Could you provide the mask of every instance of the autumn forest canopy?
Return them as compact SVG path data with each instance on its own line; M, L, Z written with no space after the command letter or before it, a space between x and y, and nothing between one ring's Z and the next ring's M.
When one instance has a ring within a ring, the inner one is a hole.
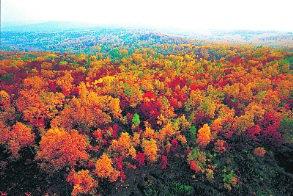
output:
M133 29L117 27L77 27L72 24L50 23L43 23L38 25L10 27L1 32L0 65L0 195L219 195L290 195L293 191L293 117L292 113L293 101L293 37L293 33L241 31L217 32L207 35L173 34L143 29Z

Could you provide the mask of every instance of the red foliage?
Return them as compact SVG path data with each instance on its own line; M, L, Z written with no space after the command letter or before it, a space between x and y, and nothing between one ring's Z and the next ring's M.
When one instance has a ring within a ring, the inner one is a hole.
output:
M280 119L277 113L276 112L272 112L273 111L269 112L266 112L263 118L263 122L262 120L261 125L265 128L270 127L268 126L272 126L276 128L276 129L279 128L280 124Z
M115 161L117 169L121 171L123 170L123 158L124 157L120 156L116 158Z
M96 140L98 140L98 141L103 139L103 135L102 130L98 129L97 130L93 132L93 135Z
M253 126L249 128L248 128L246 132L249 137L255 140L260 133L261 133L261 129L259 125L255 125Z
M139 167L144 166L145 162L145 158L146 158L144 153L142 152L138 152L136 156L136 160L138 163L138 165Z
M243 60L241 57L237 56L236 56L232 58L231 57L231 61L230 59L231 63L236 64L240 64L244 61Z
M176 139L172 139L171 142L172 146L171 149L174 153L178 148L179 144L177 140Z
M190 90L195 90L193 91L198 90L206 90L207 86L208 85L197 83L194 83L190 84Z
M267 140L273 142L277 142L281 141L282 137L282 136L279 131L280 123L280 118L276 112L266 112L263 119L261 123L262 126L262 130L261 135Z
M186 93L186 92L183 91L179 89L175 89L173 92L172 96L169 97L169 101L171 106L176 109L182 108L188 97Z
M189 161L189 163L190 169L196 173L200 173L201 171L201 169L196 161L193 160Z
M155 100L150 100L152 101L145 101L141 104L140 109L143 114L148 118L152 119L156 119L160 114L160 110L161 104L160 102Z
M175 89L178 85L181 89L182 88L186 85L187 82L185 78L181 77L176 77L170 82L169 82L168 86L170 87L168 88Z
M48 83L49 92L50 91L55 93L56 91L57 93L57 86L56 81L51 81L51 79Z
M156 96L153 92L147 91L149 92L145 92L143 96L143 99L147 101L152 101L156 100Z
M120 171L120 176L119 176L122 182L124 182L126 180L126 176L124 171Z
M166 169L168 165L168 159L166 155L162 155L161 160L161 169Z
M118 138L119 129L120 129L119 125L115 123L112 127L111 131L113 131L111 133L113 138L115 139Z

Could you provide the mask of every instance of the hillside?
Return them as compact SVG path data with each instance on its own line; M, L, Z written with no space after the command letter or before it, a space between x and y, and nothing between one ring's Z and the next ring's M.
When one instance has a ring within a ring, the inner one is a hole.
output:
M94 31L70 31L45 33L27 32L3 32L4 49L0 54L0 190L2 195L130 195L288 195L293 193L292 160L293 154L292 103L292 54L286 49L274 48L246 44L208 43L154 33L134 33L124 29L102 29Z

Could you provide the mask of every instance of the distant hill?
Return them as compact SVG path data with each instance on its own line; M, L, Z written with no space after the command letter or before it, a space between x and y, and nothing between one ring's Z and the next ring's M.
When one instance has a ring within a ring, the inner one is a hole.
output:
M58 31L73 30L84 29L92 27L92 25L82 24L70 22L45 22L43 23L31 24L11 25L7 25L2 27L2 31L6 31L23 32L47 32Z
M0 50L4 50L8 51L12 50L29 51L37 51L41 50L63 52L67 51L76 52L89 52L93 46L104 44L113 47L127 47L143 45L153 46L157 44L172 43L200 43L201 41L216 42L243 43L247 44L263 45L267 46L288 48L289 50L293 50L293 32L259 31L223 31L187 32L172 30L155 29L112 26L100 26L89 24L83 24L67 22L44 22L46 23L8 26L2 26L1 33L1 43Z
M43 51L85 53L90 53L95 51L97 46L101 47L103 51L108 51L114 48L123 47L130 49L145 46L151 47L157 44L174 43L186 43L189 41L179 36L168 36L161 33L150 30L110 26L81 25L73 23L61 23L49 22L46 23L26 25L6 27L2 29L0 50L9 51Z
M243 30L241 31L211 31L207 33L203 34L191 34L190 37L192 37L196 39L200 39L218 42L247 43L251 44L264 45L276 47L285 47L292 48L293 46L293 32L289 32L267 31L248 31Z

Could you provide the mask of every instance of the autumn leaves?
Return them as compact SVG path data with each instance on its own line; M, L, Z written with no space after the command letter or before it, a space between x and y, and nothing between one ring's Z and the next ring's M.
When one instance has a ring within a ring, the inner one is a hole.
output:
M233 137L244 137L251 141L259 143L257 148L250 150L251 155L260 158L267 156L263 144L281 142L282 138L279 128L281 119L291 115L292 103L288 89L292 89L292 75L274 70L281 54L271 51L258 49L257 53L262 53L261 57L257 58L255 49L214 45L203 47L207 54L210 49L217 52L223 57L218 62L198 57L199 46L170 46L179 54L165 55L156 55L150 48L131 55L115 65L108 59L98 59L92 56L87 70L78 64L64 63L68 57L75 62L79 62L79 56L75 55L68 56L52 55L57 60L46 59L46 55L41 54L34 63L10 59L2 60L1 72L5 73L14 69L15 78L21 78L21 84L1 81L0 102L0 143L7 148L13 157L17 158L23 148L34 147L36 151L35 159L45 171L58 172L65 168L69 169L67 181L73 185L72 195L83 193L97 193L101 181L115 182L127 180L126 168L133 169L146 166L159 165L162 170L169 169L171 157L180 157L186 159L186 165L194 175L202 175L211 183L216 175L223 176L221 183L229 190L235 187L241 180L233 169L224 169L216 164L219 158L233 148L231 141ZM240 53L246 58L232 57ZM183 55L187 47L191 52ZM56 56L64 59L59 62ZM268 59L275 60L271 64ZM13 91L11 85L15 87Z

